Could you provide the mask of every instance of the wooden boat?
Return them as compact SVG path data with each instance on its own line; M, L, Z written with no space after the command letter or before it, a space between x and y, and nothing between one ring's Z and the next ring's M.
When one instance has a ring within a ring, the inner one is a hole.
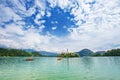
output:
M58 57L57 60L61 60L62 58L63 57Z
M26 57L26 61L31 61L35 60L31 57L27 58Z

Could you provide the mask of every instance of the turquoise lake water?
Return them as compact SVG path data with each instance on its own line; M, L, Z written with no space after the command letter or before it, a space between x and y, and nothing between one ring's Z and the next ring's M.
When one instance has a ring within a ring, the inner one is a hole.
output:
M120 57L91 57L73 58L68 58L70 59L63 58L62 60L58 61L57 58L53 57L39 57L34 58L34 61L25 61L26 58L24 57L18 57L14 58L0 58L0 80L120 80Z

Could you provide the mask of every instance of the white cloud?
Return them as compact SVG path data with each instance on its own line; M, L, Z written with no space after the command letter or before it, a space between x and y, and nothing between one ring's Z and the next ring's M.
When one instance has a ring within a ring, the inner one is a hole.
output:
M50 17L51 15L51 14L48 10L47 13L47 15L45 16Z
M111 1L107 0L96 0L96 2L93 6L92 9L90 4L87 3L92 2L94 1L92 0L47 0L50 2L50 6L53 7L58 6L66 11L72 7L72 9L70 13L76 17L70 20L74 20L78 21L76 25L79 27L75 28L68 28L68 31L71 33L67 36L63 37L58 37L50 34L49 32L49 30L47 35L41 35L40 32L47 26L41 25L46 22L44 21L39 21L40 18L45 15L45 11L46 7L45 1L40 0L36 0L35 5L27 11L24 8L24 6L22 6L17 1L13 4L19 4L18 6L20 6L19 9L22 10L21 13L27 16L34 14L35 10L34 11L35 6L39 7L39 15L38 13L35 20L34 20L36 24L39 24L39 29L31 28L28 30L23 30L23 26L22 25L26 23L22 22L14 23L16 24L7 25L5 29L0 27L0 45L5 45L9 47L18 48L31 48L39 50L54 51L58 52L65 51L68 47L69 51L77 51L84 48L88 48L94 50L104 50L113 48L120 47L120 45L118 45L120 41L120 36L119 38L120 32L120 7L118 3L120 3L120 1L118 0ZM0 19L1 19L0 23L4 21L9 21L13 16L15 20L20 20L21 18L22 17L14 13L17 11L15 10L0 4L0 7L1 9L0 12L4 12L4 14L0 14ZM54 30L58 28L57 27L53 27L50 29ZM83 20L87 22L83 24L82 24L81 20ZM48 12L48 18L52 14ZM56 22L50 22L58 24L57 20ZM78 4L77 5L75 1L77 1ZM67 28L65 25L63 28ZM5 8L2 9L2 6L3 7ZM114 46L117 45L119 46ZM9 10L9 14L8 12Z
M1 28L0 29L0 36L1 34L0 39L0 45L4 45L8 47L15 48L30 48L38 50L41 48L41 44L45 45L49 44L49 42L52 37L49 36L51 35L46 35L44 36L39 34L39 31L34 29L30 29L26 31L22 30L22 28L20 28L20 26L15 27L17 26L12 26L12 28L8 26L9 27L5 29ZM18 34L20 35L15 35Z
M57 29L57 27L52 27L52 31L53 30Z
M70 35L64 39L63 38L55 45L59 45L59 48L63 48L61 47L64 46L64 48L69 48L74 51L77 50L84 48L89 48L95 50L103 50L113 48L117 48L114 46L115 47L111 46L117 44L120 42L120 37L119 39L120 31L119 33L120 27L119 28L120 22L120 16L119 12L120 10L120 6L118 4L119 0L110 1L106 0L95 1L97 2L94 4L92 10L90 7L91 5L85 3L93 2L93 0L88 0L84 2L83 0L78 0L79 8L76 4L75 6L72 10L71 15L72 13L75 17L74 20L78 21L77 25L80 27L76 28L69 28L68 31L70 31ZM57 5L63 9L67 8L71 3L67 3L67 0L66 0L66 3L63 3L63 1L62 1ZM81 22L81 18L87 22L83 24ZM57 2L51 2L51 4L55 4ZM60 43L61 41L64 42L61 46ZM82 13L83 11L84 9L84 13ZM67 40L68 42L64 41ZM116 39L117 37L117 41ZM73 4L72 5L73 7Z
M46 4L45 0L35 0L35 2L36 6L38 6L43 12L46 8Z
M52 24L57 24L59 22L55 21L51 21Z
M17 14L13 12L11 8L7 7L3 6L5 5L0 5L0 13L1 11L0 16L0 23L8 21L14 19L14 21L19 20L22 18L18 15L15 15Z
M57 0L48 0L49 4L50 2L50 7L54 8L57 4Z

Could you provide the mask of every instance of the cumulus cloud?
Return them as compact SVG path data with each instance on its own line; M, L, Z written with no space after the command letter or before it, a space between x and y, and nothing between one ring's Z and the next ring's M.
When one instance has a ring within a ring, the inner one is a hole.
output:
M82 27L79 27L79 30L82 30L81 28L83 28L83 33L84 31L85 33L82 34L88 34L86 35L92 38L90 39L96 39L94 40L96 41L92 40L94 41L92 43L91 40L90 41L91 43L96 44L97 44L97 46L93 46L95 50L96 49L106 49L113 48L113 46L111 45L118 44L119 44L119 33L120 35L119 31L120 27L119 26L120 23L119 20L120 22L119 17L120 17L119 15L118 17L119 13L114 14L115 11L113 10L117 10L115 9L119 10L118 7L120 7L120 6L116 6L117 4L116 2L117 0L111 4L111 0L109 3L107 0L102 2L105 2L103 3L100 4L103 5L105 6L101 8L98 8L98 9L94 11L89 14L88 19L86 19L87 23L83 25L80 26ZM97 6L101 5L98 3L95 5ZM88 38L89 41L90 38ZM118 38L118 40L115 39ZM110 15L113 14L115 15ZM114 47L115 49L115 46Z
M8 7L3 6L5 5L0 5L0 12L3 12L1 13L0 14L0 23L8 21L14 18L14 21L22 19L21 18L21 17L12 11L12 9Z
M0 28L0 45L5 45L6 47L17 48L29 48L33 49L40 50L41 47L39 46L43 46L40 44L46 45L50 43L50 41L53 37L50 35L46 35L44 36L39 34L39 30L35 29L30 29L26 31L22 29L24 27L20 26L17 26L13 24L8 26L4 29L5 28Z
M99 1L97 0L85 0L87 1L81 0L79 0L77 1L78 5L75 4L72 4L72 6L75 5L75 6L76 7L72 8L71 13L72 14L76 17L73 19L77 21L78 28L69 28L68 30L70 33L70 35L66 38L67 42L64 41L64 39L59 39L63 42L66 42L63 44L64 48L69 48L74 51L77 50L84 48L89 48L93 50L105 50L107 49L120 47L120 46L112 46L118 44L119 44L120 40L119 36L120 32L119 33L120 27L120 16L119 12L120 10L120 6L118 4L119 1L117 0L112 1L104 0ZM67 0L66 1L67 4L63 3L63 1L61 1L61 3L58 3L58 7L59 6L63 9L67 8L69 4L73 3L72 1L73 0L69 0L72 2L71 3L67 3ZM55 4L57 2L51 2L51 4ZM62 7L61 6L62 3ZM116 39L117 37L117 41ZM62 45L61 46L62 48Z
M0 28L0 45L5 45L6 47L19 48L29 48L39 50L53 51L57 52L66 51L67 47L70 51L79 51L80 49L87 48L94 50L103 50L120 47L120 36L119 38L120 32L120 4L119 6L120 1L118 0L111 0L113 1L105 0L48 0L48 1L50 5L51 9L57 6L64 10L62 11L67 11L75 17L70 20L75 21L76 21L76 25L74 25L79 27L77 27L67 28L67 26L63 26L63 28L68 30L69 31L69 35L61 37L52 35L51 35L48 30L48 34L44 35L42 33L43 29L48 26L42 25L47 21L43 20L39 20L45 15L45 11L49 8L44 0L35 0L35 2L33 6L27 10L25 8L25 4L23 4L15 0L13 0L12 4L14 4L12 8L7 5L3 4L0 4L0 18L0 23L3 24L3 23L12 19L14 23L12 23L9 25L5 25L4 29L1 25ZM30 16L36 13L36 7L39 9L37 10L39 14L36 14L34 21L35 23L39 25L39 29L34 27L33 25L27 26L25 26L30 28L26 30L24 29L25 25L25 22L21 20L26 16ZM48 10L47 13L47 17L49 17L52 15ZM53 30L57 29L57 25L56 27L52 27L51 30ZM51 20L51 23L55 23L59 24L57 21L53 22ZM20 14L17 13L18 10ZM1 14L1 13L5 13L3 14Z

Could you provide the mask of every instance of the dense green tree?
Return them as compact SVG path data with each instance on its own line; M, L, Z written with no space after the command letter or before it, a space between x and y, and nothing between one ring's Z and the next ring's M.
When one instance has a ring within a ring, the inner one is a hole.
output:
M113 50L109 50L107 51L103 54L97 53L95 53L91 56L120 56L120 49L111 49Z
M91 56L103 56L101 55L103 54L95 53Z
M13 57L17 56L21 57L32 56L42 56L38 53L40 52L27 52L24 50L14 49L4 48L0 48L0 56L5 57Z
M67 57L65 58L74 57L79 57L79 55L75 53L61 53L57 56L62 57Z
M102 56L120 56L120 49L111 49L113 50L109 50Z

